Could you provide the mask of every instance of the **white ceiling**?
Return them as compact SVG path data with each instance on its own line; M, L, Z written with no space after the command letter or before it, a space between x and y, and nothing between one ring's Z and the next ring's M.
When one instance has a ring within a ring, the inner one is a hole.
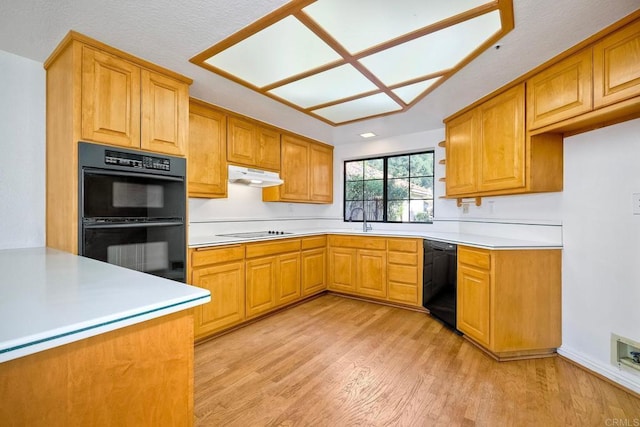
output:
M500 40L500 50L491 49L477 58L407 112L341 126L333 127L205 70L189 62L189 58L286 3L282 0L109 0L1 0L0 5L0 49L40 62L44 61L67 32L72 29L145 59L193 78L190 95L292 131L335 144L358 141L361 132L372 131L382 138L440 128L445 117L514 79L594 33L640 8L640 0L514 0L515 29Z

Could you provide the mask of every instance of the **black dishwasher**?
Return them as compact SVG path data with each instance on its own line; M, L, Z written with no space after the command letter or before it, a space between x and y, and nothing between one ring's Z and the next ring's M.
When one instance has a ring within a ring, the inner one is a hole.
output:
M456 310L457 268L457 246L454 244L430 240L424 240L423 290L423 306L428 309L432 316L440 320L448 327L457 332L456 323Z

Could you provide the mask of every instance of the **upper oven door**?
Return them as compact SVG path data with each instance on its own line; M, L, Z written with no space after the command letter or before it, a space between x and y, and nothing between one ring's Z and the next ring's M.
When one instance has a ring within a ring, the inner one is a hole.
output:
M81 187L80 196L81 216L84 221L98 221L102 220L113 221L141 218L148 220L163 219L175 219L184 220L186 203L185 190L185 183L182 177L165 176L142 173L91 168L83 168L81 175Z

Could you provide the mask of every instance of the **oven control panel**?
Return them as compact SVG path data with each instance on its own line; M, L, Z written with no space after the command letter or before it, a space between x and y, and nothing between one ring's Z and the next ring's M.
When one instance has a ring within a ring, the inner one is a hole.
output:
M127 153L113 150L105 150L104 160L105 164L142 169L169 171L171 170L171 160L167 158L156 157L140 154Z

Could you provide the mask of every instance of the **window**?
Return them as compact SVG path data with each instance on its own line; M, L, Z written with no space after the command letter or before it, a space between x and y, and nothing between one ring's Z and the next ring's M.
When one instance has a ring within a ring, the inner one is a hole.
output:
M427 223L433 220L433 203L434 155L433 151L424 152L349 161L344 161L344 221L362 221L364 212L368 221L375 222L394 222Z

